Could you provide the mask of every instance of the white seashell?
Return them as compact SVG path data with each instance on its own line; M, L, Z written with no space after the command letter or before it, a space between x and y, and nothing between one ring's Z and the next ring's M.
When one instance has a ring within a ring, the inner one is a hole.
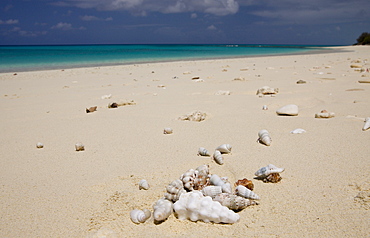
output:
M227 153L225 154L231 153L232 146L229 144L223 144L219 146L214 150L217 150L221 152L222 153Z
M44 147L43 143L39 142L36 144L37 149L38 148L43 148Z
M207 186L205 187L201 190L204 196L209 196L213 198L217 195L222 193L222 187L220 186Z
M276 113L279 115L293 116L297 116L299 111L298 108L298 106L294 104L290 104L285 106L284 106L276 110Z
M195 169L196 173L196 177L194 180L194 188L195 190L199 190L208 185L209 185L209 165L201 165Z
M258 142L259 142L266 145L266 146L270 146L271 142L271 138L267 130L260 130L258 133L258 138L259 136Z
M237 210L235 211L241 210L251 205L258 204L256 201L250 200L240 196L227 193L221 193L214 197L213 200L218 202L222 205L232 210Z
M279 168L272 164L270 164L266 166L261 168L256 172L255 171L255 176L260 177L265 177L272 173L280 173L284 171L286 169L282 168Z
M203 156L211 156L208 150L202 147L201 146L198 150L198 155Z
M171 128L164 128L164 132L162 133L167 134L172 134L173 133L173 129Z
M260 199L260 197L252 191L245 187L246 186L238 185L235 190L235 192L236 194L245 198L248 198L258 200Z
M183 183L185 188L186 189L190 191L194 190L194 181L196 177L197 172L193 169L189 169L189 170L180 176L180 179Z
M262 110L268 110L268 109L267 105L263 105Z
M217 164L222 165L223 163L223 157L220 151L216 150L215 151L213 155L213 158Z
M325 110L321 111L320 113L316 113L315 116L315 118L331 118L335 116L335 113L331 112L328 112Z
M169 200L173 201L177 201L182 194L186 192L183 186L183 182L179 179L177 179L170 183L166 188L167 193L164 194L164 197Z
M226 193L231 193L232 191L231 185L227 180L226 178L221 178L217 175L216 174L212 174L210 178L210 183L216 186L221 186L223 192Z
M103 99L110 99L112 96L112 94L108 94L110 95L104 95L100 97Z
M190 219L192 221L196 221L201 220L205 222L224 223L235 223L239 221L240 217L238 214L217 202L212 200L212 198L208 196L204 197L202 193L198 191L194 191L185 194L181 196L179 200L174 204L174 209L177 215L180 220Z
M271 95L276 94L280 91L279 90L278 88L271 88L267 86L266 86L259 88L257 91L256 95L260 95L258 96L262 97L262 95Z
M160 199L153 205L154 213L153 211L153 216L155 221L163 221L167 219L172 213L173 209L173 203L170 201L163 198L161 199Z
M139 190L144 189L144 190L148 190L150 186L149 186L148 182L144 179L142 179L139 183Z
M137 224L142 223L143 223L148 219L150 218L151 214L151 212L147 209L140 210L136 209L135 209L131 211L130 214L131 221Z
M365 121L365 123L362 129L364 131L369 129L370 127L370 117L366 117L364 123Z
M290 133L295 134L299 134L307 132L303 129L299 128L296 129L291 131Z
M84 151L84 145L80 142L79 142L75 144L75 147L76 151Z

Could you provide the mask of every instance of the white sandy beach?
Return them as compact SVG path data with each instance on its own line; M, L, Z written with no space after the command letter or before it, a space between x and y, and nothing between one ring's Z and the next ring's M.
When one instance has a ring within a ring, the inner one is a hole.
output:
M370 83L358 83L359 80L370 81L370 46L347 46L343 52L324 54L312 54L144 64L44 71L7 73L0 74L1 141L0 146L1 208L0 233L2 237L97 237L103 230L112 232L111 237L369 237L370 212L370 130L362 131L365 117L370 117ZM178 220L173 214L163 223L155 224L152 218L140 225L132 223L129 216L130 210L147 208L153 210L152 205L163 196L167 185L189 169L193 169L204 164L210 165L210 173L228 177L232 185L237 179L247 178L253 180L255 193L261 197L259 205L250 206L239 212L240 221L234 224L219 224ZM285 168L280 183L267 183L254 179L254 172L270 163ZM224 165L217 165L211 157L197 157L198 147L206 147L210 152L223 143L232 144L232 155L224 155ZM286 104L296 104L299 108L299 116L278 116L275 111ZM207 113L206 120L200 122L182 121L177 118L197 110ZM260 129L268 130L272 139L271 147L256 142ZM280 89L275 96L256 96L256 90L264 86ZM335 117L328 119L317 119L314 115L324 109L335 113ZM132 101L136 104L111 109L107 107L110 102ZM149 190L139 190L138 182L145 178L150 184ZM85 151L76 152L74 146L77 141L85 144ZM308 132L301 134L290 134L295 128L303 128ZM87 114L84 109L97 105L97 111ZM172 127L173 134L163 135L164 127ZM216 95L219 90L230 91L230 95ZM192 76L199 76L204 82L194 82ZM36 142L42 142L45 148L37 149ZM305 80L306 84L297 84L297 80ZM100 98L111 93L111 99ZM269 110L262 110L262 105L267 105ZM359 64L362 68L350 68ZM240 77L246 80L233 80Z

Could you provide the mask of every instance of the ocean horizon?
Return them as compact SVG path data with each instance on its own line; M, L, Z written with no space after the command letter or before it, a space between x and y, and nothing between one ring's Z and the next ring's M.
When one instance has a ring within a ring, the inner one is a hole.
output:
M34 45L0 46L0 73L45 70L108 66L118 65L148 63L191 60L198 60L247 57L298 54L329 52L334 50L326 48L332 46L306 45L265 45L227 44L197 45L191 44L187 45L183 44L150 44L146 45L138 44L114 44L110 45Z

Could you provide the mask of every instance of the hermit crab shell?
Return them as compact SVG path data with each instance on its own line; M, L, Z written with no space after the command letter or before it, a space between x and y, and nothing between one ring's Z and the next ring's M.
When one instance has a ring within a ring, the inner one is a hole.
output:
M217 164L222 165L223 163L223 157L220 151L219 150L215 150L214 155L213 153L213 158Z
M217 150L221 152L222 153L227 153L225 154L231 153L232 146L229 144L223 144L219 146L214 150Z
M173 133L173 129L171 128L164 128L164 132L162 133L167 134L172 134Z
M137 224L142 223L143 223L148 219L150 218L151 214L151 212L147 209L140 210L136 209L135 209L131 211L130 214L131 221Z
M195 172L196 176L194 180L194 188L195 190L199 190L209 185L209 165L201 165L195 169Z
M238 211L243 209L251 205L257 204L257 202L244 198L240 196L227 193L220 193L222 194L218 194L213 200L218 202L222 205L232 210Z
M140 189L148 190L149 189L149 185L147 181L144 179L142 179L139 183L139 189L142 190Z
M260 130L258 133L258 138L259 136L258 142L259 142L266 145L266 146L270 146L271 142L271 138L268 131L266 130Z
M299 111L298 108L298 106L294 104L290 104L285 106L284 106L276 110L276 112L278 115L293 116L297 116Z
M43 143L39 142L36 144L36 148L43 148L44 147Z
M220 186L208 186L204 187L201 191L202 192L204 196L209 196L213 198L219 194L223 193L222 192L222 187Z
M202 147L201 146L198 150L198 155L203 156L211 156L208 150Z
M80 142L79 142L75 144L75 147L76 151L84 151L84 145Z
M270 164L266 166L261 168L257 171L255 172L255 176L260 177L265 177L272 173L280 173L284 171L286 169L282 168L279 168L272 164Z
M368 130L370 127L370 117L366 117L364 123L365 121L365 123L362 129L364 131Z
M172 201L177 201L182 194L186 192L183 186L183 182L179 179L177 179L170 183L166 188L167 193L164 194L164 197L169 200Z
M173 203L170 201L163 198L161 199L160 199L153 205L154 213L153 211L153 216L155 221L163 221L169 217L172 213L173 209Z
M251 190L255 189L254 188L254 185L252 181L247 179L248 178L243 178L245 179L239 179L239 180L235 182L235 186L241 185L246 187Z
M236 195L242 196L242 197L246 198L253 199L257 200L261 198L260 197L252 191L245 187L241 185L238 185L235 190Z

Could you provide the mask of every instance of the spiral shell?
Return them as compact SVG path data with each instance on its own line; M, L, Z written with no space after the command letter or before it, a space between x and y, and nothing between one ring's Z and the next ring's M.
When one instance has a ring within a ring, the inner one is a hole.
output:
M270 146L271 142L271 138L268 131L266 130L260 130L258 133L258 138L259 136L258 142L259 142L266 145L266 146Z
M245 178L240 180L239 180L235 182L235 186L241 185L246 187L252 191L254 187L254 185L252 181Z
M139 189L142 190L140 189L148 190L150 186L149 186L148 182L144 179L142 179L139 183Z
M179 179L177 179L170 183L166 188L167 193L164 194L164 197L169 200L174 202L178 200L181 195L186 192L183 186L183 182Z
M189 170L180 176L180 180L183 182L184 186L184 188L190 191L194 190L194 181L196 177L196 173L198 173L193 169L189 169Z
M221 186L223 193L232 193L232 190L231 185L227 180L227 178L221 178L217 175L216 174L212 174L212 176L210 178L210 183L216 186Z
M222 165L223 163L223 157L220 151L219 150L215 150L214 155L213 153L213 158L217 164Z
M370 117L366 117L364 123L365 121L365 123L362 129L364 131L368 130L370 127Z
M79 142L75 144L75 147L76 151L84 151L84 145L80 142Z
M235 190L236 195L243 196L241 197L253 199L257 200L261 198L260 197L252 191L245 187L241 185L238 185Z
M218 194L213 200L218 202L222 205L232 210L238 211L243 209L251 205L257 204L257 202L252 200L247 199L240 196L235 195L226 193L220 193L222 194Z
M201 146L198 150L198 155L203 156L211 156L208 150L202 147Z
M163 133L166 134L172 134L173 133L173 129L171 128L164 128L164 129Z
M259 177L267 177L269 174L274 173L280 173L284 171L286 169L282 168L279 168L272 164L270 164L266 166L261 168L257 171L255 173L256 176Z
M167 219L172 213L173 209L173 203L170 201L163 198L161 198L153 205L154 213L153 211L153 216L155 221L163 221Z
M39 142L36 144L36 148L43 148L44 147L43 143Z
M209 185L209 165L201 165L195 169L195 172L196 176L194 180L194 188L195 190L199 190L203 188L204 187Z
M222 193L222 187L220 186L206 186L208 187L204 187L201 191L202 192L204 196L209 196L213 198L217 195Z
M130 217L132 222L137 224L142 223L144 223L146 220L150 218L151 214L151 213L148 209L138 210L139 209L135 209L130 212Z
M232 146L229 144L223 144L219 146L214 150L217 150L221 152L221 153L225 153L226 154L231 153Z

